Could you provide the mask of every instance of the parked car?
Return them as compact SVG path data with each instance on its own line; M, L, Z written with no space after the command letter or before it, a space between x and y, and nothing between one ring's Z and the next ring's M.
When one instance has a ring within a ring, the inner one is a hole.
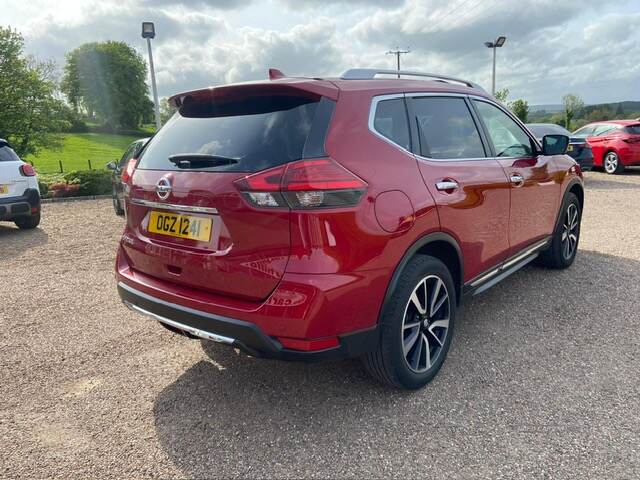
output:
M116 214L121 216L124 215L124 195L122 178L122 174L131 160L137 159L138 155L139 155L150 138L141 138L131 143L123 155L118 162L110 162L105 166L112 171L112 195L113 207Z
M570 136L570 142L566 153L573 158L580 166L583 171L590 171L593 167L593 153L591 148L587 141L583 138L575 137L571 137L571 133L563 127L556 124L548 123L533 123L525 125L534 134L538 142L542 142L542 138L546 135L556 134Z
M178 94L169 99L178 111L149 143L127 182L127 219L116 260L117 289L126 306L154 318L173 332L230 345L256 357L313 361L362 356L369 371L384 383L411 390L424 386L438 372L450 347L457 311L463 299L484 291L537 258L550 268L570 267L577 253L583 200L583 180L575 161L565 154L569 139L562 135L546 135L541 143L506 109L474 83L448 77L402 72L417 79L385 78L397 72L357 69L332 79L288 78L273 69L268 81L220 86ZM517 293L526 304L527 290Z
M39 225L41 214L40 194L35 169L28 163L21 160L6 140L0 138L0 221L8 221L13 222L21 229L33 229Z
M640 165L640 122L636 120L611 120L611 121L591 123L579 129L573 133L572 137L585 139L590 145L593 151L594 161L594 166L603 168L607 174L618 174L623 172L626 166Z

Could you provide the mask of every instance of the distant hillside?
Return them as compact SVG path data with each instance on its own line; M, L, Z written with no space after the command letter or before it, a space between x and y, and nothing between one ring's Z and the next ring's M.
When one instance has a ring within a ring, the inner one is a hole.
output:
M629 113L640 112L640 101L624 101L622 102L618 102L595 104L590 104L585 106L585 113L589 113L598 110L604 109L625 115ZM530 105L528 110L532 113L555 113L563 111L563 104L544 104L542 105Z
M563 105L559 104L547 104L545 105L530 105L529 107L529 111L532 112L542 112L553 113L558 112L563 110Z

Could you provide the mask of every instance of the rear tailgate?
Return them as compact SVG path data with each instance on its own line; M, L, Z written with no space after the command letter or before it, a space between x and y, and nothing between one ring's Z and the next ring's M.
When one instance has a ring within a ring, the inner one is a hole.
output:
M308 90L275 84L264 84L209 90L182 97L180 110L149 143L129 181L127 229L123 237L123 248L133 269L154 277L210 292L251 300L264 300L274 290L284 273L290 250L289 208L257 208L250 206L232 182L249 174L300 159L316 122L318 107L324 97ZM189 154L232 160L229 164L209 165L200 161L177 163L168 159Z

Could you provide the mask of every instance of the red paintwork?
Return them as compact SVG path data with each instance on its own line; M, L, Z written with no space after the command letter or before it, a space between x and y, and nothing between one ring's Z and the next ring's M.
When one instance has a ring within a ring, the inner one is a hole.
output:
M586 139L592 149L594 158L594 166L601 167L603 166L604 157L608 152L613 151L617 154L622 164L626 166L640 165L640 135L636 135L628 133L622 130L615 130L602 136L595 136L587 137ZM593 122L598 125L607 124L627 126L640 124L637 120L613 120L604 122Z
M522 159L439 162L420 159L373 134L368 127L369 110L373 96L402 92L453 92L485 96L478 91L443 83L406 80L320 80L280 78L257 85L216 87L229 94L235 88L280 88L291 86L338 99L325 144L327 156L366 182L366 193L355 207L301 210L252 208L233 184L244 174L200 172L168 172L174 189L167 203L215 207L220 215L208 215L214 220L214 235L210 242L197 242L149 234L146 229L149 208L127 202L127 225L118 251L117 276L120 281L160 299L215 314L255 323L267 334L303 348L313 348L313 340L332 342L336 336L373 327L377 322L385 293L397 265L413 244L428 233L446 232L458 242L463 255L464 283L493 268L527 244L551 233L561 198L570 180L580 175L572 159L565 156ZM136 170L130 180L130 197L158 201L154 188L164 172ZM456 192L438 192L434 184L443 179L454 179L462 186ZM526 178L526 186L515 189L507 180L511 172L518 172ZM191 95L214 95L208 88Z

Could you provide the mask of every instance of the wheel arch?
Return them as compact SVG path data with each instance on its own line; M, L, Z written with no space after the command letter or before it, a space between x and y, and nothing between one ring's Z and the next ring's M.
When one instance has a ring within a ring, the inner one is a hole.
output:
M393 293L400 277L404 269L411 259L418 255L429 255L439 259L448 267L454 280L456 292L456 303L459 305L461 301L463 280L464 276L462 251L456 240L450 235L444 232L433 232L422 237L417 240L409 247L396 267L387 288L380 313L380 319L384 311L385 306Z
M580 210L583 211L584 201L584 188L581 182L577 179L570 183L565 192L561 206L566 197L567 193L571 193L575 194L578 199L580 203Z

